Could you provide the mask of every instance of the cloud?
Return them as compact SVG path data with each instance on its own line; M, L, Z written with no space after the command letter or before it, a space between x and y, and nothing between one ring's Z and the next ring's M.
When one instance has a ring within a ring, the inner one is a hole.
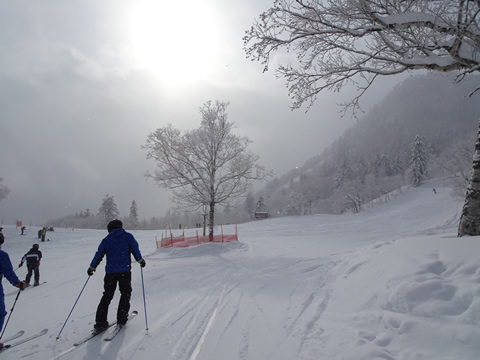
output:
M323 94L307 115L301 110L292 112L284 82L275 78L274 72L262 73L263 66L246 59L242 49L242 35L257 16L271 5L271 1L247 1L237 5L209 2L217 15L218 28L222 29L220 51L212 75L205 80L178 84L168 84L154 70L139 67L135 62L128 34L128 27L131 2L125 0L85 1L73 0L66 2L49 0L38 3L20 0L0 3L0 20L2 24L0 68L0 117L2 124L0 135L0 175L11 190L9 197L0 204L0 215L11 222L18 218L38 222L87 209L96 212L105 194L113 195L122 215L127 215L132 200L136 199L141 219L163 215L170 205L166 191L145 180L143 174L154 166L141 148L149 133L170 123L183 130L199 127L201 118L198 109L208 100L230 101L229 119L236 124L235 133L253 139L252 150L260 156L262 163L279 175L319 153L353 123L351 119L339 120L337 103L342 101L342 94ZM164 36L176 36L173 28L170 34L158 34L158 42Z

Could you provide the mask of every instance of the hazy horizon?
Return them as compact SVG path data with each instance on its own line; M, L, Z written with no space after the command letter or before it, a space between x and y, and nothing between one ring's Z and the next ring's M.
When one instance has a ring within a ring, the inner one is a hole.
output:
M89 209L96 213L105 195L113 195L122 216L127 216L132 199L137 201L140 219L163 216L170 205L167 192L144 179L144 173L154 167L141 148L149 133L170 123L183 130L197 128L200 123L199 108L208 100L229 101L229 120L235 123L235 134L248 136L253 142L250 150L260 156L260 163L280 175L320 153L357 120L347 117L341 119L338 104L350 98L354 91L346 88L340 93L323 93L307 114L304 109L292 111L284 82L276 79L273 63L269 72L263 73L261 64L245 59L242 36L260 14L272 5L273 1L248 1L232 5L216 0L210 0L197 9L196 2L183 3L184 12L173 4L164 4L169 8L160 8L157 2L149 0L135 2L110 0L102 2L73 0L66 4L48 0L40 4L21 1L0 3L0 17L4 30L0 35L4 51L0 63L0 110L2 129L0 134L1 178L11 191L7 199L0 203L0 216L7 224L20 220L41 224L48 220ZM366 111L386 94L384 89L401 80L396 77L381 80L366 95L363 103ZM288 60L284 54L277 57L278 62ZM160 22L155 16L170 14Z

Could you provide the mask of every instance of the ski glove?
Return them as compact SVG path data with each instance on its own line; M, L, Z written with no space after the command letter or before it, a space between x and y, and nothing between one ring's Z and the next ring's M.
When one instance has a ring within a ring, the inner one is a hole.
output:
M96 269L92 267L89 267L87 270L87 272L88 276L92 276L94 273Z
M14 285L14 286L19 288L20 290L24 290L26 288L26 284L25 281L20 281L18 284Z
M22 261L18 266L18 267L22 267L23 263Z
M138 261L138 262L142 268L146 266L146 263L144 259L143 258Z

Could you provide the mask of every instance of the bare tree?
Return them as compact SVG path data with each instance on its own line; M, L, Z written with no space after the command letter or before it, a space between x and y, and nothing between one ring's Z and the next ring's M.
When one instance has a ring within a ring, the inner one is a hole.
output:
M278 76L286 80L289 93L293 100L292 109L300 108L305 102L309 108L315 101L318 94L324 90L340 91L346 84L353 84L358 90L358 95L343 105L344 110L358 107L360 98L368 89L378 76L399 74L411 70L458 71L456 80L460 81L467 75L480 71L480 1L473 0L276 0L272 8L263 13L244 37L244 47L248 58L263 62L267 71L271 56L282 48L296 54L297 65L279 65ZM472 173L459 226L458 235L480 235L480 130L477 139ZM478 87L471 91L470 96L480 89Z
M232 132L234 122L229 122L226 110L229 104L221 101L208 101L200 109L202 120L199 128L184 133L170 125L158 129L148 136L146 144L143 148L147 150L147 158L156 160L156 169L153 175L147 172L146 177L151 177L161 187L170 189L173 195L172 200L181 208L199 209L203 206L209 206L209 236L214 234L214 217L216 204L226 205L228 200L242 196L250 189L250 180L265 180L270 174L264 167L258 164L259 157L246 149L251 142L250 138L235 136Z

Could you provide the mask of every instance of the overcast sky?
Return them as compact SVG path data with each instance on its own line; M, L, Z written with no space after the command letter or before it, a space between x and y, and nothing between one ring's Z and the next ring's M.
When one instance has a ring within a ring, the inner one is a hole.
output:
M0 176L12 192L0 205L0 220L7 224L19 220L36 225L48 220L88 209L96 214L105 195L113 195L122 217L128 215L132 199L137 202L140 219L162 216L169 207L168 193L145 179L144 173L154 168L153 160L146 160L146 151L141 149L149 133L170 123L183 130L197 128L200 124L199 108L208 100L229 101L229 120L236 124L235 134L248 136L254 142L250 149L261 157L259 162L280 175L320 153L355 122L350 118L340 118L337 104L345 100L348 92L322 94L312 109L291 111L285 83L275 78L274 64L269 73L262 73L262 65L245 58L242 37L256 18L273 4L273 0L246 0L239 2L212 0L161 1L157 0L70 0L16 1L0 0L0 122ZM384 92L371 90L370 103L383 97Z

